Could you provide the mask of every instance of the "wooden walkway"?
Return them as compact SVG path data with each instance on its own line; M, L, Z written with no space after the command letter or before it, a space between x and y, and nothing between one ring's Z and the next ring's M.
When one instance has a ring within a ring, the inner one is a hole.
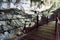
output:
M55 24L50 22L50 23L47 24L49 25L46 24L42 26L39 27L38 30L34 30L25 36L20 39L23 40L55 40Z

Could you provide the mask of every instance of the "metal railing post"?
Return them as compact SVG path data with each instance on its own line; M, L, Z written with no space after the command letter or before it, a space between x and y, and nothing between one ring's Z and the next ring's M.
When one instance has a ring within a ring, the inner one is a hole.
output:
M37 30L38 28L38 20L39 22L38 18L39 18L37 13Z
M58 26L59 28L58 23L58 17L56 17L55 29L56 40L60 40L59 37L59 31Z

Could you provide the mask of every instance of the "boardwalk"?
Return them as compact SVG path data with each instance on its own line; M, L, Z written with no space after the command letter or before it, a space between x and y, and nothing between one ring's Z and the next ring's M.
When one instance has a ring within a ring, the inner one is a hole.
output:
M23 40L55 40L55 23L50 22L50 23L47 24L49 25L46 24L42 26L39 27L38 30L34 30L25 36L20 39Z

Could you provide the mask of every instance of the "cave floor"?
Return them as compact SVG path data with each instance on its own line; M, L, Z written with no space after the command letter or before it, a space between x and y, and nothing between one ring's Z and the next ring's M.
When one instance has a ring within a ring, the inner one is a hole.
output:
M56 35L55 34L55 22L50 22L47 24L42 25L44 26L39 26L39 28L37 30L35 29L27 34L28 35L23 36L22 38L18 37L17 39L15 38L17 40L55 40ZM13 40L14 40L14 39L13 38Z

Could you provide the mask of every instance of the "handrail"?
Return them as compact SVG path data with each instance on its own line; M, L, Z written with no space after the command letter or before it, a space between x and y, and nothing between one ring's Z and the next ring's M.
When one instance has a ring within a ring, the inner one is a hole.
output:
M56 17L55 28L55 30L56 40L60 40L59 38L60 36L59 35L59 31L58 26L59 28L58 21L58 17Z

